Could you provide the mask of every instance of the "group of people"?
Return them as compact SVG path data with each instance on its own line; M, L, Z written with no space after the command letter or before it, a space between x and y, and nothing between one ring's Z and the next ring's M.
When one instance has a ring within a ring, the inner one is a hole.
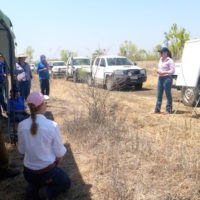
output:
M24 54L19 54L17 58L15 73L16 75L16 86L10 91L10 95L9 104L8 106L5 100L6 98L6 88L5 84L6 80L7 73L6 75L6 70L4 62L4 58L0 53L0 107L2 107L3 111L9 113L10 118L11 122L14 121L12 112L15 111L15 122L19 122L28 117L25 106L24 101L26 101L29 94L30 94L31 88L32 72L30 68L30 66L26 61L27 56ZM39 76L40 85L41 93L44 95L49 96L50 89L49 78L50 78L49 73L49 66L47 61L45 55L41 55L40 60L40 61L37 65L37 72Z
M28 57L24 54L22 54L18 56L18 61L16 65L16 76L17 78L20 95L25 101L30 93L31 86L32 72L30 68L30 65L26 62L26 57ZM39 76L41 93L44 95L50 96L49 95L50 89L49 80L50 76L49 75L49 66L45 55L41 55L40 57L40 61L37 65L37 72Z
M19 84L19 94L17 89L16 89L10 93L14 94L14 98L17 102L13 103L17 106L14 109L25 110L25 105L21 106L20 101L26 100L30 111L30 114L24 120L20 119L21 122L18 125L18 151L24 155L24 171L23 171L25 180L29 183L26 192L26 199L52 199L62 192L66 191L70 186L71 182L69 177L58 165L61 163L66 152L66 147L63 145L60 132L58 125L55 121L47 119L44 114L46 111L46 104L44 94L49 95L49 80L48 65L45 57L43 54L37 67L37 71L39 75L41 92L34 92L30 93L32 74L29 66L25 61L25 57L19 57L17 73ZM158 66L158 82L157 101L155 109L155 113L160 113L163 93L165 91L167 98L166 113L172 113L172 97L171 93L172 81L172 75L175 69L174 62L171 58L170 52L168 48L162 48L160 52L161 56ZM2 69L0 68L0 75L1 73L3 78L5 75ZM1 75L0 77L0 90L1 88ZM0 65L1 67L1 57L0 59ZM12 104L11 100L9 104Z
M63 145L59 128L57 123L52 120L47 119L44 114L46 111L46 104L44 95L49 95L49 75L48 64L44 55L42 55L40 61L37 66L37 71L39 76L41 92L34 92L30 93L32 74L29 64L25 62L27 56L21 55L17 59L16 70L17 86L10 91L11 98L9 100L9 105L8 107L4 100L5 96L4 92L5 88L4 82L7 75L3 57L4 56L0 55L0 104L6 112L9 106L9 120L13 121L15 120L18 124L18 129L17 133L18 137L18 151L24 155L24 168L23 172L25 178L29 184L26 190L26 200L37 199L52 199L62 192L66 191L70 186L71 182L66 172L63 171L59 166L67 150L65 146ZM8 164L8 157L4 143L3 136L0 129L0 179L12 177L19 175L19 170L10 168ZM26 101L29 108L29 115L26 111L26 107L24 101ZM16 115L12 115L13 110ZM15 116L15 119L11 118Z

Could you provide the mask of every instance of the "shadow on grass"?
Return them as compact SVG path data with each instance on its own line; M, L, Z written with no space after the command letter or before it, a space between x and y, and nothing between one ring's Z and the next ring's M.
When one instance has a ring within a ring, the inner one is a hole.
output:
M67 149L67 153L63 162L61 166L67 172L70 177L72 184L70 189L66 194L60 195L60 200L64 200L66 198L64 198L66 195L67 199L74 200L89 200L91 199L90 194L90 190L92 186L93 185L87 184L85 183L80 172L75 160L73 153L71 149L70 144L65 144L65 145Z
M67 149L67 153L61 165L61 169L62 167L68 174L70 178L72 183L71 187L67 192L60 195L59 195L57 199L62 200L89 200L91 199L90 194L90 190L92 186L90 184L86 184L83 179L76 162L73 153L71 149L70 144L65 144L65 145ZM15 199L16 200L21 200L25 199L25 189L27 185L27 183L24 178L23 175L23 156L18 153L17 149L14 145L8 144L7 145L7 152L9 156L9 160L11 164L17 166L21 172L19 176L1 181L0 182L0 199L7 200ZM7 131L7 124L5 120L0 120L0 122L3 127L2 128L3 134L6 135ZM52 112L48 112L44 115L49 119L54 119Z

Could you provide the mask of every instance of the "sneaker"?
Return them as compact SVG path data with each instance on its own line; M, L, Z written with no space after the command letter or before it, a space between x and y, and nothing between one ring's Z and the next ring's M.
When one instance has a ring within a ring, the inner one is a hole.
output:
M175 112L171 110L168 111L165 111L169 114L173 114Z
M160 114L162 112L158 111L153 112L156 114Z

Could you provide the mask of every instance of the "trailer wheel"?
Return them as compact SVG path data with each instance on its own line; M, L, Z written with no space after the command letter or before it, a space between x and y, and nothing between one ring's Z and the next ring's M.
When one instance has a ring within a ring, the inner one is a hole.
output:
M195 105L197 98L198 94L197 96L197 88L191 87L183 87L182 90L182 98L184 105L188 106L192 106L191 107Z

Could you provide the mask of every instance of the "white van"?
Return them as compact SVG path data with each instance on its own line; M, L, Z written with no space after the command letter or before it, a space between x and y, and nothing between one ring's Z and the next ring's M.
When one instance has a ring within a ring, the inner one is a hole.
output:
M180 88L181 86L182 90L182 99L184 104L188 106L194 106L199 98L200 90L200 61L199 57L200 53L200 39L196 39L194 40L190 40L186 42L184 48L182 58L182 60L179 71L177 75L176 86Z

